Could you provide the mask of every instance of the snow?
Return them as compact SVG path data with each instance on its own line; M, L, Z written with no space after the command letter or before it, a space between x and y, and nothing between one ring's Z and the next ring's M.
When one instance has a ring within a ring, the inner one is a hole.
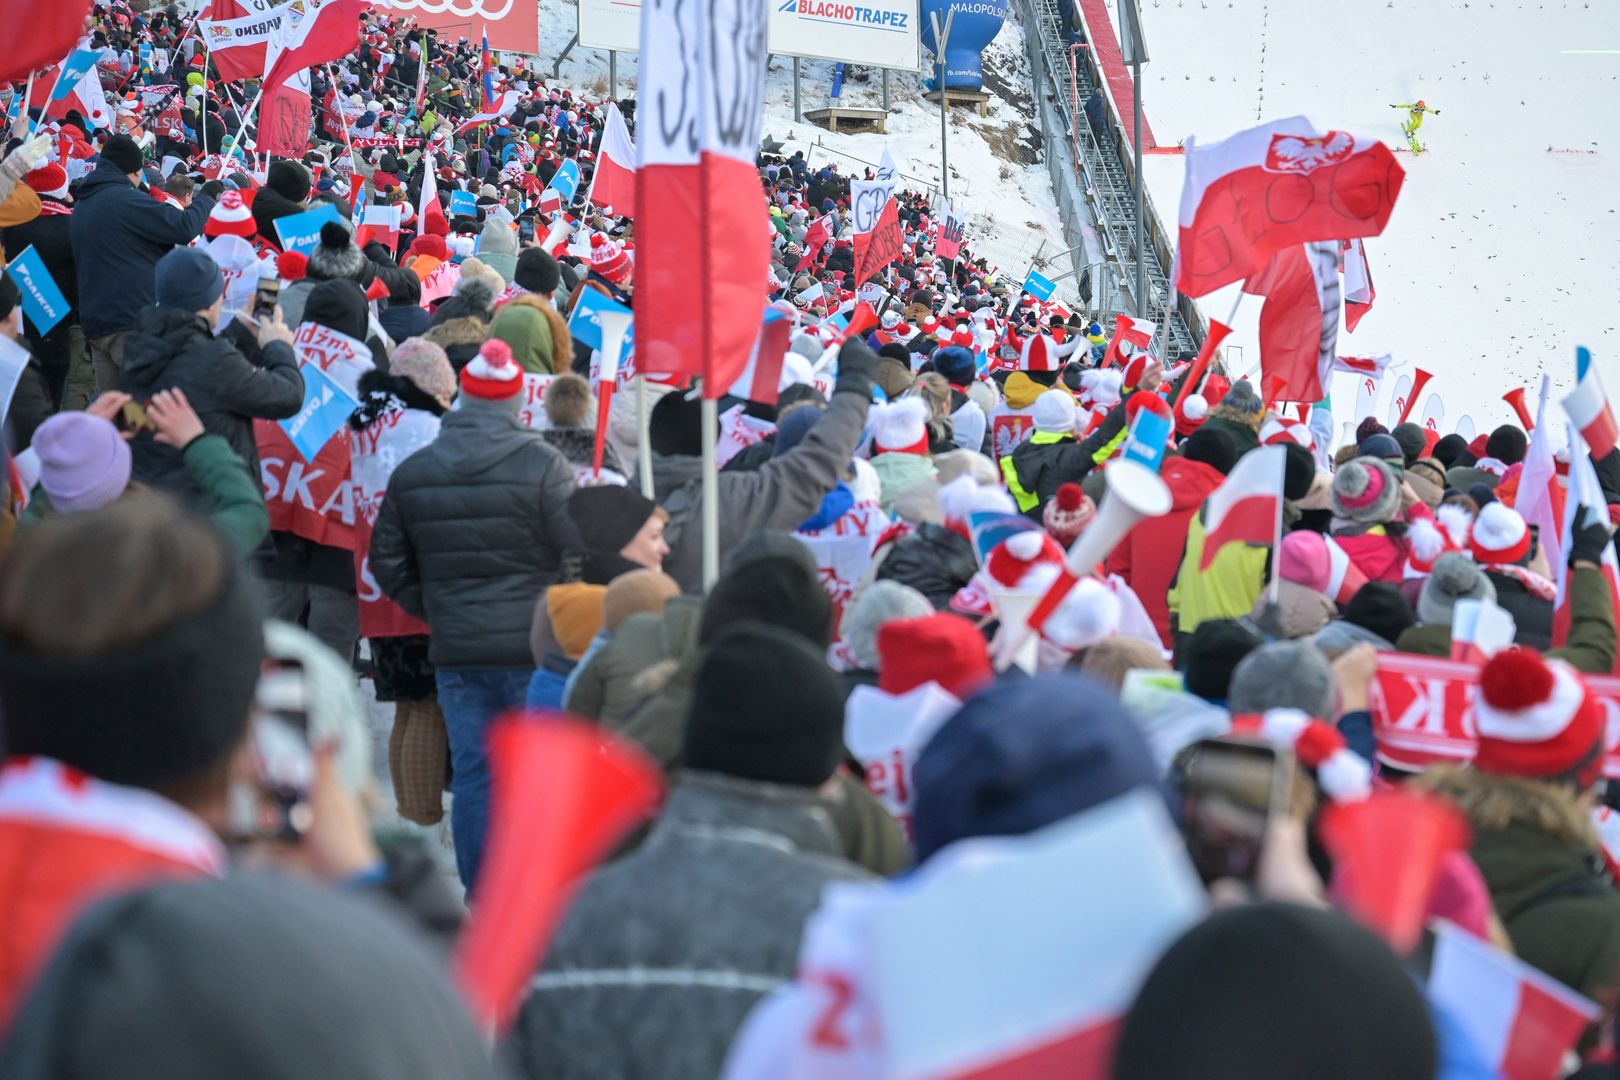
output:
M987 90L993 94L986 118L960 105L950 110L948 155L950 200L968 213L970 247L1020 282L1032 263L1049 274L1071 271L1056 205L1035 130L1023 33L1013 11L983 55ZM880 161L886 145L903 175L904 188L937 191L940 179L940 122L938 105L922 99L922 73L890 70L890 106L885 135L872 132L833 134L812 123L794 120L791 57L773 57L768 67L762 133L785 143L785 154L801 149L814 166L833 161L845 175ZM558 85L602 96L610 89L607 53L577 46L561 67ZM543 72L549 76L551 65L575 30L576 6L567 0L541 0ZM881 107L881 83L878 68L848 68L840 104L852 107ZM801 107L806 110L827 106L834 65L828 61L801 60ZM617 65L620 96L634 95L636 55L620 54ZM1059 283L1058 297L1073 299L1073 277Z
M1367 242L1378 300L1354 334L1340 336L1341 355L1394 354L1402 374L1422 365L1449 410L1442 432L1467 412L1482 432L1514 418L1499 396L1513 387L1528 386L1532 410L1542 372L1552 376L1555 399L1572 388L1575 345L1590 346L1611 393L1620 391L1618 285L1620 278L1620 166L1620 55L1569 55L1565 49L1620 49L1620 5L1608 0L1338 0L1331 4L1245 0L1140 0L1150 63L1143 68L1143 104L1160 144L1172 147L1188 134L1212 142L1258 122L1304 114L1320 127L1377 135L1398 151L1408 179L1386 234ZM1162 214L1175 216L1182 186L1183 158L1150 154L1143 166L1150 192ZM1398 127L1406 113L1387 106L1420 99L1442 114L1428 117L1419 135L1431 152L1413 157ZM1254 363L1259 303L1246 299L1232 339ZM1336 414L1349 419L1355 379L1339 374L1333 386ZM1236 287L1201 299L1204 315L1226 319ZM1392 391L1386 387L1377 415L1383 416Z

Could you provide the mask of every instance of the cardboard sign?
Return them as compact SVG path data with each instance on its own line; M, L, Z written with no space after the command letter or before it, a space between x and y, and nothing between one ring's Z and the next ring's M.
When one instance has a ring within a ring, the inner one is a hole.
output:
M1147 409L1137 411L1121 453L1122 458L1139 462L1157 474L1164 455L1173 421L1170 416L1160 414Z
M600 315L604 311L630 314L632 310L591 288L583 288L580 293L567 325L573 338L595 350L600 350L602 346ZM623 373L627 352L634 346L634 322L633 317L621 342L618 359L618 370Z
M580 183L580 170L576 161L569 159L560 164L547 186L546 190L555 190L563 203L571 202Z
M295 251L307 256L319 245L320 231L326 222L336 222L347 226L337 208L329 203L323 202L320 206L302 213L276 219L275 223L283 251Z
M70 305L50 275L39 253L30 244L6 268L20 290L23 312L39 334L47 334L67 315Z
M1471 761L1478 747L1474 710L1478 689L1478 666L1414 654L1380 652L1370 702L1379 758L1394 767L1415 772L1433 764ZM1620 778L1620 677L1583 675L1583 680L1605 713L1607 731L1603 771L1606 778Z
M50 101L62 101L69 97L80 82L96 65L101 55L100 50L90 49L75 49L63 62L58 69L56 81L50 94ZM150 45L142 45L143 58L149 56Z
M458 190L450 192L449 207L449 214L450 218L463 217L476 217L477 211L477 198L475 194L469 191Z
M1027 276L1022 288L1024 292L1033 296L1042 301L1049 300L1055 291L1055 282L1032 270Z

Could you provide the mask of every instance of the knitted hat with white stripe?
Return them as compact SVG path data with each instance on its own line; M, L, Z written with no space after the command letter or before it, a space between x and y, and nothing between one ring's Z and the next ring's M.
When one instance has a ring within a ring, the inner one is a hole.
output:
M481 346L480 351L463 369L460 376L460 384L463 397L494 401L517 397L523 390L523 371L514 361L510 348L506 343L497 339L490 339Z
M1529 555L1530 539L1527 524L1518 512L1500 502L1493 502L1482 508L1470 532L1469 545L1476 561L1483 565L1513 565Z
M984 571L994 583L1006 588L1037 587L1034 583L1038 578L1041 585L1049 583L1056 574L1038 572L1047 567L1055 568L1063 562L1064 552L1043 529L1032 529L1013 535L993 548L985 560Z
M1309 450L1314 450L1315 446L1313 435L1304 423L1282 417L1274 417L1263 424L1259 434L1260 442L1264 445L1285 445L1290 441L1295 442Z
M203 232L207 236L234 235L251 239L257 232L257 226L250 208L250 201L242 192L229 190L222 193L206 221Z
M1572 777L1584 788L1595 782L1600 774L1605 731L1604 711L1575 670L1561 660L1548 661L1532 648L1512 647L1495 654L1482 666L1474 719L1479 739L1474 764L1480 771L1500 775L1540 779Z
M1276 708L1260 713L1239 714L1232 717L1231 735L1257 738L1274 746L1291 749L1298 761L1314 771L1321 791L1335 802L1363 800L1371 793L1371 770L1366 761L1349 749L1343 737L1337 729L1296 709Z
M897 453L926 454L928 450L926 423L929 406L919 397L905 397L892 402L875 404L870 407L868 415L868 428L873 440L872 454Z

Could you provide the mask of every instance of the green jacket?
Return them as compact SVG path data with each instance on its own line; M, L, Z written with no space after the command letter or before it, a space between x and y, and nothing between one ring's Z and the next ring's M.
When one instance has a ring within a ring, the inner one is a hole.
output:
M1617 634L1607 581L1601 570L1588 567L1572 571L1568 584L1571 600L1571 623L1565 645L1545 652L1546 657L1563 659L1577 670L1587 674L1607 675L1612 671L1617 651ZM1403 633L1396 643L1398 651L1441 657L1450 656L1451 630L1450 625L1434 623L1416 626Z
M250 474L246 463L223 435L203 434L187 445L181 458L192 479L200 490L209 510L208 516L225 535L239 554L246 555L256 549L269 533L269 517L260 485ZM40 521L54 511L42 486L35 486L22 518L22 524Z

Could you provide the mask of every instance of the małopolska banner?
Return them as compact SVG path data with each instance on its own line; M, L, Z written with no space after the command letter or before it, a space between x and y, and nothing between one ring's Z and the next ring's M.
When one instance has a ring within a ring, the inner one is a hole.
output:
M386 10L396 17L414 17L420 27L438 30L441 39L447 37L453 42L462 37L476 43L486 27L491 48L495 50L531 54L539 53L538 0L373 0L373 7ZM639 18L639 2L635 14Z
M938 57L930 16L936 13L942 27L949 13L953 13L945 58L945 84L948 89L978 91L982 88L981 52L999 33L1007 11L1006 0L922 0L920 19L921 44ZM930 57L928 80L931 87L938 82L939 68L937 59Z
M797 56L905 70L919 69L920 24L917 0L768 0L772 7L768 28L768 50L773 54ZM587 47L632 52L639 48L641 0L578 0L579 43ZM1005 0L999 0L999 9L1004 11Z

